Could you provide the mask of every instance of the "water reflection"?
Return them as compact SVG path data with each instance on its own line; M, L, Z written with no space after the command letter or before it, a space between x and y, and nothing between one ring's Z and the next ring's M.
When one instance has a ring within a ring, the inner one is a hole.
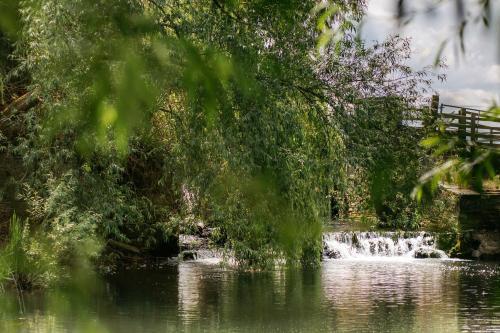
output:
M459 271L446 269L451 265L435 260L379 260L369 260L333 261L326 264L322 272L324 293L332 309L335 309L336 327L342 331L358 331L368 327L374 330L381 331L455 332L459 331L456 313L456 306L458 302L458 295L457 282L459 278Z
M453 332L473 330L500 331L500 273L497 265L470 262L401 259L335 260L325 262L319 271L282 270L270 273L239 273L228 271L218 271L212 267L193 264L184 264L179 267L179 285L179 309L189 313L179 313L184 320L184 327L190 330L208 328L219 330L240 331L264 330L269 331L327 331L352 332L369 331L392 332Z
M104 280L104 286L82 310L61 312L43 302L46 298L27 296L28 313L20 320L3 314L2 319L9 319L10 327L0 324L5 332L75 332L75 328L88 327L77 331L96 332L302 332L423 332L500 331L500 270L497 264L427 260L390 260L374 261L360 260L339 260L325 261L319 270L299 270L287 269L264 273L238 272L196 262L188 262L160 271L124 272ZM80 325L81 318L87 318L92 325ZM65 304L70 308L76 306L70 302Z

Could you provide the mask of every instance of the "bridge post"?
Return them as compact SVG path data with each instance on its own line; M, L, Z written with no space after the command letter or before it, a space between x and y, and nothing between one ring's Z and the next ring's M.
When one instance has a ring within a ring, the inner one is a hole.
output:
M472 113L471 116L471 141L475 143L476 141L476 114Z
M435 129L435 125L438 118L439 106L439 95L433 95L431 101L429 108L429 113L424 115L423 125L425 129L426 128L432 129L433 132Z
M438 116L439 104L439 95L433 95L431 101L431 107L430 105L431 111L431 119L433 123L437 120Z
M465 108L461 108L459 111L459 115L461 116L459 119L459 126L460 124L459 131L459 137L460 141L464 144L466 144L466 135L467 137L466 128L466 110Z

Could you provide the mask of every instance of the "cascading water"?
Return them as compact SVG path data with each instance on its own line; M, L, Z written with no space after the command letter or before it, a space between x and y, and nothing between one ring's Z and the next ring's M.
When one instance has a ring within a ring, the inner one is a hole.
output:
M445 252L437 249L435 240L432 234L424 232L407 233L385 232L335 232L324 234L323 238L324 250L323 255L327 258L339 259L352 258L375 257L398 257L421 258L447 258Z

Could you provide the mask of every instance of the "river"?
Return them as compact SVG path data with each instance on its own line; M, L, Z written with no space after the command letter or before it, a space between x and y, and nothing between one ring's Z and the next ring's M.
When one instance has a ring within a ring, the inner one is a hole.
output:
M25 315L4 313L2 318L4 331L21 332L141 332L384 332L500 332L500 267L498 263L444 259L417 259L403 255L366 255L335 259L325 259L318 269L308 270L284 268L269 272L243 272L219 266L205 260L185 262L157 269L125 270L100 279L99 287L90 292L82 289L65 293L60 291L52 296L32 294L24 295Z

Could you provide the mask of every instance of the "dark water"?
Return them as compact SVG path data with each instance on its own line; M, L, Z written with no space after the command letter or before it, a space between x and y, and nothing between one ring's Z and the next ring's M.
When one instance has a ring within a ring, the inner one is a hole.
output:
M326 261L318 270L282 270L264 273L242 273L197 262L188 262L159 271L128 271L106 278L98 290L91 293L85 290L49 297L25 296L26 315L20 316L3 315L3 331L10 332L253 332L496 332L500 332L500 268L498 264L463 261L443 261L432 259L389 259L339 260Z

